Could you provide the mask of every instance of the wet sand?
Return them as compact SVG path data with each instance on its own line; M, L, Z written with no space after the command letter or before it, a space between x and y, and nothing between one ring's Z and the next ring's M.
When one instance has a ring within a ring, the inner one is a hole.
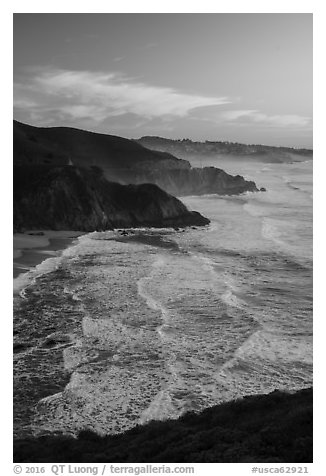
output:
M45 230L44 235L28 234L31 233L37 233L37 231L33 231L14 234L13 241L13 277L14 279L23 273L27 272L39 264L46 259L52 256L58 256L62 250L66 249L79 236L83 234L83 232L73 231L57 231Z

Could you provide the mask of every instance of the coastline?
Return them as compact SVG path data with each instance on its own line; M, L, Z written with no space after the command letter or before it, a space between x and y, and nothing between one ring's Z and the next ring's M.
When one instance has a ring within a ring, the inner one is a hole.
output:
M23 233L15 233L13 237L13 276L14 280L21 275L30 271L45 260L51 257L56 257L60 255L60 252L67 248L73 243L75 239L84 234L82 231L66 231L44 230L29 230Z

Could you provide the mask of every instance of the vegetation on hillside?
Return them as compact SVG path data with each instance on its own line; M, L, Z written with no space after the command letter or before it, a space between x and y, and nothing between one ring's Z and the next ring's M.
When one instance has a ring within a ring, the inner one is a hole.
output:
M122 434L102 437L90 431L82 431L77 438L63 435L45 436L14 441L14 462L21 462L152 462L234 462L257 462L302 463L312 462L312 389L305 389L293 394L289 394L277 391L270 394L246 397L240 400L229 402L209 408L198 414L188 413L178 419L161 422L153 421L143 426L138 426Z

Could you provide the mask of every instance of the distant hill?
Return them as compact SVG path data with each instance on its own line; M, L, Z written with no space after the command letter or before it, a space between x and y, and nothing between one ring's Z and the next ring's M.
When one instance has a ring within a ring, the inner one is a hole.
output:
M28 125L14 121L14 165L40 164L65 165L71 164L84 167L97 166L105 170L106 175L119 173L127 169L131 170L148 166L156 167L183 168L190 168L189 164L185 161L180 160L167 153L152 151L130 140L121 137L96 133L67 127L57 127L41 128Z
M226 173L220 169L210 167L201 169L192 168L188 161L179 159L167 152L150 150L134 141L115 136L94 133L77 129L63 127L41 128L27 125L14 121L14 165L43 165L54 166L71 165L79 167L86 167L96 166L103 170L104 176L110 181L114 181L123 184L133 184L152 183L157 185L169 193L179 196L186 195L211 193L224 194L238 194L247 191L258 191L256 184L251 181L247 181L239 175L235 177Z
M194 142L189 139L177 140L168 139L154 136L144 136L134 142L149 148L153 151L163 151L174 155L179 158L188 158L202 156L206 158L216 158L228 156L239 160L243 159L256 160L273 163L294 162L312 159L314 152L310 149L301 149L250 144L251 145L222 141L216 141Z

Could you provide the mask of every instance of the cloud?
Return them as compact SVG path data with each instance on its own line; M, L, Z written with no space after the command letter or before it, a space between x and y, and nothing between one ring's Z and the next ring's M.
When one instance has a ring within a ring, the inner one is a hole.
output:
M306 127L311 125L311 118L306 116L302 116L293 114L275 115L269 115L261 112L257 110L230 110L228 111L224 111L218 114L218 121L224 121L241 124L259 124L264 126L279 127Z
M143 46L143 49L149 49L158 47L158 43L154 42L151 42Z
M14 87L14 108L23 110L23 105L29 103L29 112L44 118L44 122L90 120L94 123L100 123L111 117L133 114L149 121L156 117L175 118L188 116L193 109L208 106L225 104L231 102L225 97L209 97L193 94L186 94L171 88L154 86L114 73L79 71L74 71L52 68L34 68L25 72L24 76L16 81Z

